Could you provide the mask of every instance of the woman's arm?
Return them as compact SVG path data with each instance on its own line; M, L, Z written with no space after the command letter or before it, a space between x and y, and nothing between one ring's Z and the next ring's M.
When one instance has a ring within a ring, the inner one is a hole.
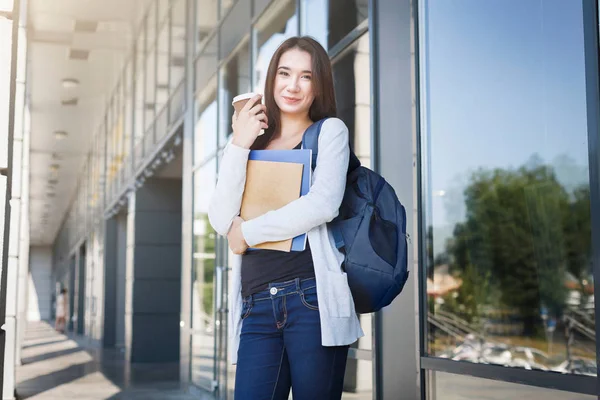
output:
M317 158L317 165L313 174L313 182L308 194L296 200L277 210L271 211L261 216L241 224L241 229L245 240L249 246L271 241L277 241L289 239L306 232L315 227L332 220L338 215L338 211L344 195L349 157L349 149L348 142L349 138L348 129L342 121L336 118L330 118L323 123L319 139L319 152Z
M230 142L225 149L219 167L219 174L215 190L212 196L209 206L208 215L209 221L216 232L221 235L227 235L233 220L239 213L246 180L246 167L250 150L245 148L240 147Z
M261 129L268 129L268 120L265 106L260 103L261 95L256 95L246 103L239 113L235 112L232 118L232 128L233 132L232 139L225 149L219 168L219 174L217 184L210 203L208 216L211 224L215 231L221 235L227 235L233 220L239 213L246 180L246 169L250 148L256 139Z

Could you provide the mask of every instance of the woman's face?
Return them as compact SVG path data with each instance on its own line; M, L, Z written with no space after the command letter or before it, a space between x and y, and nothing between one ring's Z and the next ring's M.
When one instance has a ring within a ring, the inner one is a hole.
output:
M274 85L274 98L277 105L282 113L300 115L308 115L309 111L314 99L312 84L312 62L311 55L304 51L295 48L287 51L280 57Z

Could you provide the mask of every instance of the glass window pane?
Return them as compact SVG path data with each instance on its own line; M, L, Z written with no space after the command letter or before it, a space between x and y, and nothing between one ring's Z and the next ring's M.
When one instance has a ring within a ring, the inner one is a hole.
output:
M158 59L157 70L156 93L156 109L158 113L164 106L168 100L169 96L169 24L166 20L160 29L157 45L158 46L157 55Z
M176 88L184 77L185 69L185 49L186 31L185 27L186 15L186 0L173 0L172 12L171 55L171 79L170 86L172 91Z
M197 42L195 51L200 52L206 43L215 28L218 21L218 0L196 0L196 38Z
M170 0L158 0L158 11L159 25L165 22L165 20L168 16L170 7Z
M326 50L330 50L334 46L349 33L364 21L368 19L368 0L301 0L302 20L302 34L313 36L316 39L324 46Z
M197 96L197 115L195 127L194 144L194 159L196 164L201 162L217 152L217 99L216 95L217 91L216 76L201 93Z
M363 166L371 167L371 118L370 49L369 34L365 33L338 57L333 61L333 73L336 97L338 117L344 121L349 128L350 140L353 149Z
M256 44L257 48L254 69L254 86L256 91L260 93L264 93L264 86L269 64L274 53L280 44L288 38L297 35L297 17L295 13L296 9L295 1L289 0L280 0L271 5L255 26Z
M581 2L561 1L539 3L530 1L510 0L499 2L464 1L458 2L430 2L426 14L423 59L425 69L424 116L425 154L423 167L426 172L425 204L427 233L427 295L429 302L428 353L452 359L596 376L596 351L591 248L590 189L589 180L585 74Z
M196 72L195 81L195 85L196 91L200 91L204 89L208 83L216 74L218 66L218 34L214 34L208 41L197 58L195 68Z
M220 112L219 146L223 147L226 143L228 135L231 133L231 121L234 110L231 104L233 97L239 94L250 90L250 78L249 74L250 70L249 66L250 62L247 42L245 42L240 49L225 65L221 70L221 80L220 91L222 112Z
M222 19L227 13L231 8L238 0L220 0L221 7L220 14L220 18Z
M135 110L135 142L136 144L140 142L143 136L144 130L144 109L145 75L145 46L143 28L136 43L136 72L135 76L136 80L135 82L136 88L135 101L136 105Z
M147 27L147 47L149 48L153 47L156 41L157 27L157 1L151 1L148 12Z
M125 123L124 130L125 134L124 153L124 157L126 158L130 155L131 151L132 126L133 110L133 77L132 75L133 71L131 62L128 62L125 71Z
M156 64L156 47L154 47L148 51L146 58L146 86L145 103L144 105L146 114L145 117L145 125L146 131L154 122L156 107Z
M214 375L215 340L214 336L215 331L214 287L216 248L215 250L216 235L208 220L208 206L216 181L216 157L196 173L194 180L194 214L193 233L194 237L193 250L192 295L192 328L194 333L192 337L192 382L200 386L210 388Z
M428 385L430 389L432 400L453 400L482 399L491 400L524 399L567 400L589 400L596 399L596 396L573 393L512 383L497 381L447 373L430 371L428 374L429 381Z

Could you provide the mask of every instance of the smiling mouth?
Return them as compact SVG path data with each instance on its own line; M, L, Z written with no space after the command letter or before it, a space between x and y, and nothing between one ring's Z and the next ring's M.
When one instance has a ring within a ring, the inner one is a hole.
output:
M282 96L285 101L292 103L299 102L300 100L301 99L292 98L284 96Z

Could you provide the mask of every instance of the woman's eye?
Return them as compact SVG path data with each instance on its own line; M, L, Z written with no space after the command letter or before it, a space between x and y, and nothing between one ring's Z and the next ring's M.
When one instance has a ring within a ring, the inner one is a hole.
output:
M280 70L279 75L285 76L288 76L289 74L285 71L281 71Z
M309 80L311 80L311 76L307 75L304 75L302 78Z

